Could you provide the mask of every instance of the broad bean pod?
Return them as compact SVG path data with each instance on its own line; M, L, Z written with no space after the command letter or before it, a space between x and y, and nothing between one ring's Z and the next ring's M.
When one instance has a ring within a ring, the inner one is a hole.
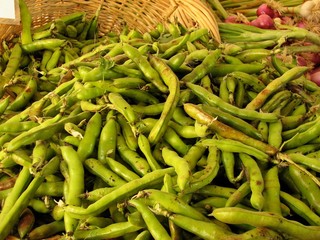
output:
M32 179L30 183L16 200L12 206L11 207L7 212L1 212L0 217L2 219L0 223L0 239L5 239L9 234L13 227L14 223L16 223L20 216L23 210L28 206L30 198L32 198L34 195L37 189L44 180L45 176L53 173L51 167L52 169L52 164L56 164L56 162L54 161L49 161L41 170L40 172L36 173L35 177ZM54 171L56 170L54 167ZM3 215L5 216L3 219Z
M294 182L300 193L306 200L307 201L309 206L310 206L318 215L320 211L319 204L319 200L317 196L318 196L320 192L320 188L319 187L316 183L310 176L306 174L306 171L303 171L303 168L300 168L295 165L290 164L288 168L289 170L289 174L293 182Z
M263 140L261 133L252 125L246 121L229 113L219 109L219 107L210 106L206 104L201 104L203 105L199 105L203 108L203 110L207 112L211 115L218 118L216 119L236 129L246 134L251 137L255 138L259 140Z
M198 85L191 83L186 83L187 87L191 89L195 95L197 95L203 102L208 104L208 105L216 107L228 113L247 120L262 120L270 122L275 121L279 118L277 115L273 113L262 113L257 111L246 109L239 108L231 104L225 102L215 95L211 93L204 88Z
M128 182L133 180L136 179L140 178L140 176L131 170L123 164L120 162L112 158L108 157L106 157L103 161L109 168L119 176Z
M306 67L295 67L285 72L284 74L270 82L263 90L259 92L257 96L251 101L247 104L245 108L248 109L255 110L261 108L263 104L270 95L271 95L292 80L293 80L299 77L309 69Z
M124 184L127 182L114 172L105 166L103 163L96 159L92 158L87 158L89 159L84 160L84 165L88 171L95 175L99 177L110 186L113 187L119 186Z
M211 183L217 175L220 168L220 156L221 154L217 147L209 147L208 149L209 153L208 151L207 163L203 170L193 173L190 183L190 184L184 191L184 193L192 193L201 188Z
M167 86L165 85L161 79L161 78L158 73L151 65L148 60L144 58L144 57L139 51L139 50L132 46L126 43L123 44L123 49L126 55L135 62L143 73L147 80L154 84L160 91L166 93L168 90Z
M263 195L264 187L264 180L260 169L258 165L254 159L248 155L244 153L240 153L239 156L244 166L244 167L248 173L248 180L250 184L251 194L250 201L252 206L256 209L260 211L263 209L264 204L265 200Z
M191 171L188 163L185 159L181 157L174 151L168 148L163 148L162 150L162 154L164 161L168 166L173 166L177 174L177 184L180 190L180 191L184 191L188 186L190 182L191 176Z
M266 211L272 212L277 214L282 215L280 199L280 186L279 173L278 166L274 166L269 169L266 172L263 177L264 177L264 186L263 195L265 199L264 203L263 210Z
M34 141L39 140L43 140L51 138L54 133L60 132L63 128L65 123L70 122L79 122L91 116L91 113L87 112L83 112L75 116L64 118L57 122L49 126L43 126L47 124L45 124L37 126L27 131L20 134L11 140L6 147L7 151L11 152L12 151L16 150L22 146L23 146L34 143Z
M155 240L160 239L158 240L163 239L167 240L171 239L171 238L167 231L164 227L160 222L154 213L149 209L147 205L143 203L144 202L138 199L132 199L130 200L129 200L128 204L136 208L141 214L144 221L147 226L147 228Z
M107 209L113 204L126 199L131 196L137 193L137 192L146 188L154 183L161 183L165 174L174 175L174 168L170 167L153 171L138 179L129 182L115 189L115 190L104 196L95 202L89 205L85 208L83 207L71 206L65 206L64 210L72 216L80 219L89 216L95 216L101 213Z
M116 144L117 150L121 159L131 166L131 167L138 175L143 176L150 172L151 168L147 160L143 157L136 151L130 149L126 143L124 138L120 132L117 136L116 140Z
M272 229L277 232L285 235L289 237L293 237L299 239L304 239L307 235L309 240L313 239L315 240L319 238L320 231L318 226L306 226L299 222L293 220L289 220L281 216L268 212L261 212L249 210L244 209L236 207L227 207L223 208L213 209L212 215L217 219L223 222L230 224L248 224L252 226L259 227L266 227Z
M193 104L189 103L184 105L184 108L187 113L190 116L195 119L200 123L208 125L210 129L219 134L219 135L228 139L236 140L248 145L254 147L259 150L268 154L269 155L273 155L277 153L277 152L276 148L256 139L250 137L245 134L226 125L220 122L213 117L207 113L203 111L197 106Z
M190 73L184 76L181 80L181 81L186 82L190 82L194 83L198 81L210 72L212 68L216 63L219 57L220 57L221 51L220 49L217 49L210 52L209 53L204 59L201 64L200 64L193 69Z

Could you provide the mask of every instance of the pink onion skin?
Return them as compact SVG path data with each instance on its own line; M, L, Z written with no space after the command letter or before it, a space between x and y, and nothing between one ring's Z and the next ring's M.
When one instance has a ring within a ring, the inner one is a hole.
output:
M297 63L301 66L311 65L316 66L320 65L320 53L318 52L304 52L296 55Z
M311 61L316 65L319 65L320 63L320 53L312 53Z
M250 25L258 27L264 29L273 29L275 28L273 19L268 15L266 14L262 14L255 19L250 22Z
M227 17L224 21L224 22L229 23L237 23L237 16L235 15L231 15Z
M309 76L309 79L314 82L319 86L320 86L320 67L318 67L314 68L311 72L310 70Z
M308 63L307 59L300 55L298 55L296 56L297 64L300 66L307 66L308 64Z
M304 21L300 21L298 22L297 22L296 26L300 28L306 28L306 23Z
M256 12L257 16L259 16L263 14L267 14L268 15L272 18L280 17L280 13L275 9L274 9L265 3L262 4L258 7Z
M236 15L229 15L228 17L224 19L224 22L229 23L245 23Z
M281 24L288 25L292 25L293 23L293 19L291 17L287 16L282 16L281 18L280 16L281 22Z

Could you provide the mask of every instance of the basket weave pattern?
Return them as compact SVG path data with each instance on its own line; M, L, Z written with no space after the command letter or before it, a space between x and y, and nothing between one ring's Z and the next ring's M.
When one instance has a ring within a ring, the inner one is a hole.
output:
M33 19L33 28L36 28L55 19L76 12L85 12L88 18L94 15L99 6L101 6L101 12L99 16L99 29L101 35L111 31L119 33L125 24L131 29L135 29L143 33L154 28L159 23L163 23L168 21L173 22L177 21L186 27L200 27L207 28L215 39L220 42L217 24L212 10L208 5L200 0L26 0L28 7ZM21 25L0 25L0 39L8 39L21 31Z

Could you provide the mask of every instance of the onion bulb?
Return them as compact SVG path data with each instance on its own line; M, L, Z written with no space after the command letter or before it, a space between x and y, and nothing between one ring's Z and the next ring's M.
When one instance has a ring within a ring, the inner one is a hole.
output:
M264 29L273 29L274 27L274 22L272 18L267 14L261 14L255 19L250 22L250 25L258 27Z
M314 82L319 86L320 86L320 67L318 67L314 69L310 72L309 76L310 80Z

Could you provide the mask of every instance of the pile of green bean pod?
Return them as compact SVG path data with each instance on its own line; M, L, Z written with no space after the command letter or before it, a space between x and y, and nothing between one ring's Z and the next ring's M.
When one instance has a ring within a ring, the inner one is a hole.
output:
M71 14L35 30L28 29L28 19L22 19L24 28L21 34L9 42L3 41L1 60L0 145L0 239L228 239L233 240L256 239L320 239L320 119L318 111L320 87L305 78L305 73L309 68L285 63L268 52L268 57L262 58L260 54L250 54L250 60L244 57L249 45L225 42L218 45L206 29L187 29L176 23L159 24L155 29L143 34L125 27L120 34L110 33L104 36L98 36L98 12L92 19L87 19L84 13ZM253 50L263 52L265 48Z

